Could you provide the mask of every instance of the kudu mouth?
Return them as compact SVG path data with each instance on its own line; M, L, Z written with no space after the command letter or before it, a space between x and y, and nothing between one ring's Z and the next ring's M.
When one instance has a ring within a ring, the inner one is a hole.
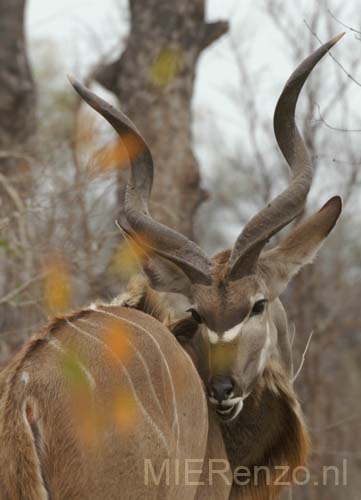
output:
M243 408L245 399L249 396L250 392L240 392L239 386L233 378L228 376L215 376L210 379L207 385L208 398L209 404L213 409L220 420L224 422L230 422L235 419L239 415Z
M240 413L243 408L244 402L244 398L240 397L235 397L228 400L223 401L220 403L212 397L209 397L209 401L210 405L214 408L216 414L219 419L224 422L230 422L236 418Z

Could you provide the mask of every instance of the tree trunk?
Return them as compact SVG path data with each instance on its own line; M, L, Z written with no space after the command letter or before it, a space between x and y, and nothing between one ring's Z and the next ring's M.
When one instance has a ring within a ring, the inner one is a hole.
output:
M24 27L25 0L0 0L0 32L1 36L0 51L0 212L1 243L0 248L0 264L2 271L0 278L0 299L28 279L30 271L30 254L26 238L25 199L31 188L30 160L25 151L25 143L33 135L35 122L35 90L26 50ZM18 310L6 301L0 304L0 331L5 333L8 329L16 331L23 319ZM13 333L11 340L15 345L21 341L21 335ZM0 364L8 353L0 351Z
M191 103L197 62L202 50L227 31L228 26L226 22L206 23L204 19L205 0L130 0L131 30L126 49L119 60L97 69L95 77L99 82L118 96L123 111L130 116L146 139L153 153L156 167L154 184L151 202L152 215L158 220L192 238L193 234L193 216L198 206L206 197L206 193L201 189L198 164L193 154L191 128L192 116Z
M0 0L0 31L1 35L0 54L0 146L2 150L20 146L31 134L34 128L35 118L35 96L34 85L27 57L24 29L24 20L25 0Z

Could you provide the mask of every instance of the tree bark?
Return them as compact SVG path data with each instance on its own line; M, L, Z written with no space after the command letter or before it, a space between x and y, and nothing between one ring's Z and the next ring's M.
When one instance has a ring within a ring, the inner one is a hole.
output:
M110 64L99 67L95 73L96 80L118 96L123 111L135 122L152 150L155 162L155 178L151 202L151 213L156 219L193 239L193 216L198 206L207 196L200 186L200 178L198 165L192 150L192 136L191 132L192 114L191 104L197 61L202 51L227 31L229 25L224 22L206 23L204 17L205 0L130 0L131 29L126 49L118 60Z
M0 0L0 31L1 35L0 54L0 148L5 150L20 146L33 132L35 120L35 90L27 56L24 29L24 20L25 0Z
M4 297L11 290L16 288L18 283L29 279L31 252L27 246L25 224L25 199L31 188L31 174L30 167L31 161L25 151L25 144L32 135L35 128L35 88L27 56L24 26L25 0L0 0L0 32L1 36L0 51L0 205L2 230L0 254L0 264L2 271L0 279L0 298ZM16 308L5 302L0 305L0 331L5 332L9 329L15 329L21 325L23 319ZM14 335L10 338L15 345L21 341L21 335ZM13 247L21 247L21 253L13 251ZM2 356L0 351L0 365Z

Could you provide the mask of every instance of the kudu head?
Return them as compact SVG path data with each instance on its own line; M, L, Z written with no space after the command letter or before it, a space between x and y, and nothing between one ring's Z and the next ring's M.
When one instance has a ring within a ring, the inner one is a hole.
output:
M84 100L104 117L125 140L125 147L131 143L130 153L131 171L125 195L124 210L128 228L122 228L127 238L147 252L148 258L143 266L152 287L158 290L183 294L192 304L191 314L196 321L203 324L202 335L207 346L207 369L204 373L211 403L217 406L219 416L227 421L234 418L242 408L243 400L250 392L254 383L262 372L277 341L277 333L271 318L271 303L283 292L289 281L302 266L310 262L335 224L341 212L341 198L333 197L314 215L298 226L273 249L264 251L265 244L278 232L303 212L313 176L313 168L304 143L295 123L295 110L298 97L307 77L318 62L339 39L341 34L319 48L301 63L288 80L279 98L274 115L274 129L277 142L292 172L292 177L288 187L248 222L237 239L233 249L209 258L199 246L174 230L154 220L147 209L153 181L153 162L150 150L134 124L122 113L114 108L76 81L72 80L74 88ZM137 156L131 153L138 150Z

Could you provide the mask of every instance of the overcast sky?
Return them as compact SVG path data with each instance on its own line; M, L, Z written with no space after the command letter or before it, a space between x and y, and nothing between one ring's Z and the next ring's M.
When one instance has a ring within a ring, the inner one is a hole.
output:
M35 41L46 39L53 46L54 56L63 59L64 67L59 69L59 78L67 71L74 72L79 76L86 72L90 65L95 63L101 55L111 53L119 48L119 37L125 38L127 33L127 0L28 0L27 21L28 35L33 47ZM273 110L279 91L295 65L290 58L290 51L278 29L264 12L265 0L207 0L207 20L226 19L230 21L232 34L236 40L242 40L246 64L257 72L262 69L262 81L257 82L260 89L259 105L271 120ZM222 98L222 90L238 82L236 67L227 46L227 36L223 41L215 44L205 52L199 64L195 97L195 109L210 109L217 112L228 106L228 101ZM318 0L299 0L295 2L281 2L283 9L291 9L291 18L296 32L300 31L304 39L299 42L306 45L311 35L304 23L309 17L310 9L316 4L325 4ZM358 0L347 0L338 12L338 16L346 23L352 25L355 21L354 13L357 8ZM336 50L342 61L347 61L347 54L356 49L354 37L350 34ZM339 0L330 0L326 5L336 12L336 6L341 4ZM334 23L334 34L344 30L339 24ZM322 38L322 26L317 31ZM233 113L230 108L226 113ZM328 60L325 64L332 64Z

